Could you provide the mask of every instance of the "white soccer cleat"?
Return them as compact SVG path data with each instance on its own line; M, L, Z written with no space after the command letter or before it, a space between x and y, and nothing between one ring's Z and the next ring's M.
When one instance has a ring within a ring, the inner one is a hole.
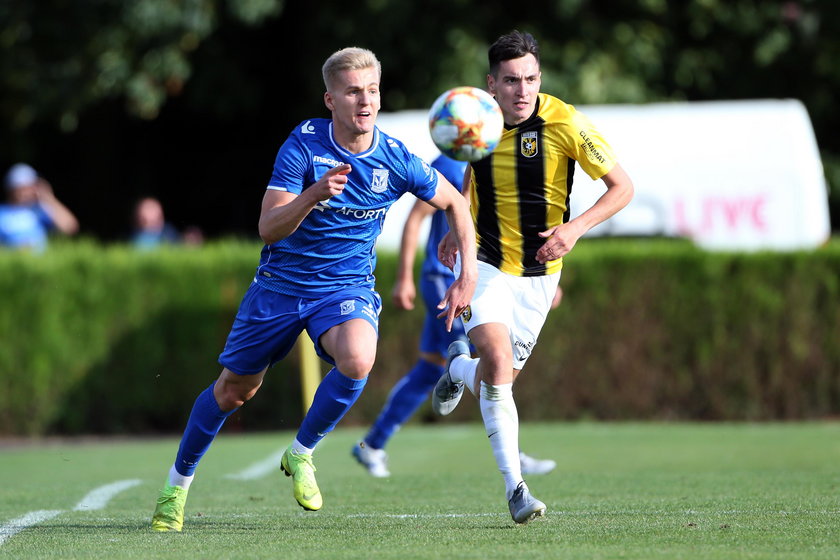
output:
M467 342L459 339L451 343L448 348L448 357L444 373L438 381L432 393L432 408L437 414L444 415L450 414L455 408L459 402L463 394L465 386L463 382L453 382L451 378L449 370L452 362L455 358L461 355L470 356L470 351Z
M521 471L523 475L538 475L547 474L556 468L557 463L553 460L547 459L538 459L531 457L520 451L519 455Z
M382 449L375 449L366 445L364 441L360 441L353 447L352 452L353 457L373 476L379 478L385 478L391 476L387 466L387 453Z
M537 517L545 515L546 505L542 502L531 495L527 486L523 480L519 484L509 500L509 510L514 521L518 524L526 524Z

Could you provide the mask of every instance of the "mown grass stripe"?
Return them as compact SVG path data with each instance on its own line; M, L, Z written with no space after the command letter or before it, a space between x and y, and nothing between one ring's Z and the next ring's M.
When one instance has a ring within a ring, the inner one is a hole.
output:
M284 450L281 450L264 459L254 463L242 470L235 473L226 474L223 478L238 480L255 480L263 477L275 470L279 469L280 463Z

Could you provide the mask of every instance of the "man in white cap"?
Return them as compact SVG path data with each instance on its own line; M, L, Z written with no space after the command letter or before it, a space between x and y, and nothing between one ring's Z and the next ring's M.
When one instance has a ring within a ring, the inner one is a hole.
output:
M30 166L24 163L18 163L11 167L4 178L8 204L0 204L0 246L24 249L40 252L46 248L49 231L56 230L67 235L72 235L78 232L79 226L77 218L67 207L56 198L49 183L44 179Z

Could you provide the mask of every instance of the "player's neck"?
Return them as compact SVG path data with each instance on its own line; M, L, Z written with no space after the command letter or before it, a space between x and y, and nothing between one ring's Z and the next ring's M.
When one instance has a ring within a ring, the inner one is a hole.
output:
M343 148L352 153L357 154L368 150L371 146L373 141L374 135L373 131L363 133L359 133L341 129L340 127L334 125L333 130L334 140Z

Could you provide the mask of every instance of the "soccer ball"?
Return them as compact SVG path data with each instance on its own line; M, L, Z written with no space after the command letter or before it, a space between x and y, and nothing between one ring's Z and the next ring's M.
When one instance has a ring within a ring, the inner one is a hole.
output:
M456 160L473 162L488 156L498 144L501 138L504 123L501 110L495 99L488 93L478 88L465 86L451 89L440 95L431 107L429 115L429 128L433 142L444 155Z

